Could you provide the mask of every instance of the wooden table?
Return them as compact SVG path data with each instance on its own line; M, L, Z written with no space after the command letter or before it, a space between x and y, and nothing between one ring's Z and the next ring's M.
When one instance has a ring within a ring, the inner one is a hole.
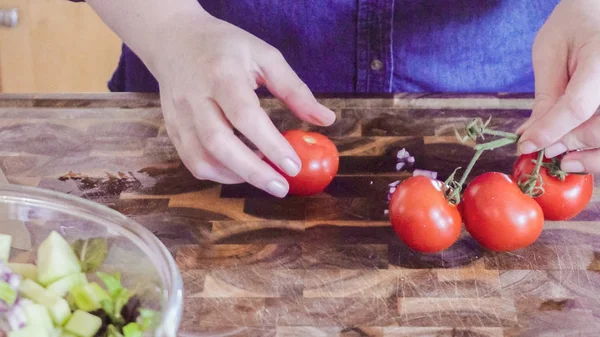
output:
M547 222L544 232L535 245L518 252L500 254L484 251L465 234L454 247L440 254L424 255L410 251L396 238L385 216L387 183L410 176L409 172L395 173L394 151L404 147L416 156L418 168L438 171L443 179L456 167L467 164L473 149L456 141L452 129L476 116L486 118L492 114L494 127L513 131L529 114L532 101L529 95L474 95L468 96L404 95L374 98L328 98L322 101L337 112L339 119L330 129L315 128L333 138L342 154L339 175L323 196L275 199L247 185L223 185L195 180L184 168L165 133L158 100L155 95L107 94L103 95L20 96L0 95L0 165L11 183L38 186L76 195L103 203L135 219L155 233L173 253L182 271L186 289L182 336L598 336L600 332L600 220L597 193L587 210L570 222ZM474 174L489 170L509 171L514 157L514 147L483 154ZM279 129L306 128L273 99L262 101Z

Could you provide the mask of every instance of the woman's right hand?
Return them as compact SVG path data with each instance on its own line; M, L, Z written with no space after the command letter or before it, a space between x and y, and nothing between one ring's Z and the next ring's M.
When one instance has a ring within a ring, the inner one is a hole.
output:
M284 102L294 114L304 121L323 126L331 125L335 120L335 114L317 101L309 89L289 66L279 51L256 37L228 23L211 16L198 6L194 11L184 11L171 15L168 20L162 21L152 37L155 48L140 47L142 59L159 82L161 101L167 131L183 162L196 178L214 181L227 184L247 182L277 197L285 197L289 188L287 181L236 136L232 128L237 130L256 146L261 153L290 177L297 175L301 168L301 161L291 146L273 124L267 114L261 107L255 89L264 85L275 96Z

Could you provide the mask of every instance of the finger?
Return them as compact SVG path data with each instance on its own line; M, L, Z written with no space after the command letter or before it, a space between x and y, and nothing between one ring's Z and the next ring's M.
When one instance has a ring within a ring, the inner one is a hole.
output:
M561 44L561 40L556 40L555 37L549 38L546 29L542 28L534 43L532 57L535 82L535 99L531 115L527 121L517 129L516 133L521 134L531 126L535 122L547 113L550 109L564 93L568 82L568 72L566 67L567 61L567 52L557 52L557 50L568 50Z
M597 131L600 130L600 115L595 115L572 131L567 134L559 141L546 148L545 152L547 158L552 158L568 151L569 150L583 150L600 148L600 133Z
M246 146L239 138L235 136L223 113L214 101L207 99L199 102L195 105L194 124L196 128L200 142L204 149L210 154L220 163L248 183L273 195L281 198L285 196L289 190L289 186L286 180L280 175L268 164L264 161L259 159L257 155Z
M318 125L325 126L329 126L335 121L336 117L335 113L318 102L308 87L291 68L281 54L276 50L268 52L269 56L263 59L263 63L259 65L261 72L262 82L272 94L281 100L302 120Z
M562 158L561 163L561 169L568 173L600 173L600 149L592 149L594 150L578 151L569 153Z
M180 142L181 154L181 159L184 164L197 179L208 180L224 184L236 184L244 182L244 180L218 162L209 154L203 150L196 134L196 130L192 123L191 127L184 129L180 132L181 144Z
M170 97L162 100L161 104L165 112L165 126L168 134L185 166L195 178L203 180L209 180L224 184L234 184L243 182L243 180L232 172L221 165L202 149L195 131L191 108L190 104L179 104L179 110L175 110L174 105ZM174 118L169 118L172 114Z
M544 116L557 101L564 91L564 86L561 94L546 93L542 90L546 90L546 88L541 89L540 92L536 90L534 102L531 114L527 120L522 125L518 127L515 133L518 135L522 135L532 124ZM536 79L536 83L539 81Z
M254 91L243 81L232 79L224 82L216 88L214 95L216 101L234 127L251 141L261 152L265 156L273 163L279 166L279 168L289 176L295 176L300 172L302 164L300 159L290 144L276 128L264 110L260 107L260 102Z
M560 139L569 132L590 118L597 109L600 104L600 95L598 95L598 89L600 86L600 62L590 57L582 59L568 85L564 94L556 103L544 116L535 121L531 125L521 136L519 147L520 152L527 154L540 150L551 145Z

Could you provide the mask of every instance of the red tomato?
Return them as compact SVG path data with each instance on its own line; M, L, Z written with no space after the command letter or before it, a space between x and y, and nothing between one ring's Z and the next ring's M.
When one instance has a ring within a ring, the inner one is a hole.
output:
M444 183L424 176L412 176L398 185L392 196L389 206L389 213L392 226L399 237L406 245L415 250L426 253L438 252L452 246L457 240L460 234L462 226L462 220L458 208L447 200L442 189Z
M283 133L285 137L301 159L302 165L300 173L294 177L291 177L282 172L279 168L268 161L277 171L285 177L290 186L289 195L307 196L317 194L323 191L331 182L337 173L339 165L339 153L334 143L328 138L320 133L297 130L291 130Z
M458 209L462 219L463 217L464 219L464 203L461 201L457 206Z
M511 251L527 247L537 240L543 229L544 221L542 209L533 199L521 191L517 184L508 175L497 172L489 172L481 175L472 180L465 190L462 201L464 205L463 211L465 227L472 237L484 247L494 251Z
M593 193L594 184L592 174L568 174L563 181L549 174L548 169L543 166L540 170L541 179L542 177L544 193L540 196L533 199L540 205L547 220L567 220L572 218L585 209L590 201ZM535 165L534 161L537 157L537 153L526 155L521 155L514 164L512 175L514 180L518 182L521 179L525 179L527 175L532 173ZM544 158L544 162L551 162L550 159Z

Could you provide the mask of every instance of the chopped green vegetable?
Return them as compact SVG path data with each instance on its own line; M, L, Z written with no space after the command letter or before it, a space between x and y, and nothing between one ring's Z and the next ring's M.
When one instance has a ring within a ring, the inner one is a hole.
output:
M122 330L123 330L124 337L142 337L143 331L143 329L136 323L130 323L126 325L125 325Z
M152 310L144 309L140 309L139 312L140 314L137 320L137 322L141 327L144 330L151 329L149 328L154 328L155 323L158 316L158 313Z
M8 262L10 254L12 240L12 236L5 234L0 234L0 261Z
M34 264L18 263L7 263L7 267L13 271L14 273L19 274L22 278L37 281L37 276L38 270L37 266L33 265Z
M112 323L119 325L119 326L123 324L123 319L115 315L114 302L110 299L106 299L108 300L102 300L101 303L101 307L107 315L108 315Z
M71 291L71 296L76 307L82 310L90 312L101 308L104 300L110 300L109 296L106 292L99 284L95 283L90 283L83 285L74 287Z
M142 337L144 331L154 328L158 313L140 308L140 300L135 291L125 288L121 282L121 275L117 273L112 274L96 272L104 287L95 282L89 283L86 274L95 271L103 265L108 254L108 243L103 237L77 241L71 245L57 232L53 230L37 249L37 265L20 263L6 264L17 280L0 280L0 300L12 305L17 302L18 294L29 300L21 300L23 318L19 326L26 324L24 328L8 333L9 337ZM0 234L0 261L5 254L3 244L8 243L10 253L10 242ZM18 274L22 280L18 290L13 289L18 282Z
M108 326L107 331L107 336L105 337L124 337L115 326L111 324L111 325Z
M131 296L130 292L125 288L123 288L117 292L113 298L115 314L117 317L121 317L121 313L123 308L127 303L129 300Z
M115 295L116 292L123 288L121 284L120 277L120 273L114 273L113 275L101 272L97 272L96 274L104 283L111 296L111 297Z
M17 297L17 293L11 288L10 284L4 281L0 281L0 299L9 305L13 305L15 302Z
M92 238L94 239L81 240L81 239L74 242L72 246L73 250L79 259L83 271L87 273L96 271L104 262L108 253L108 244L106 238Z
M19 288L20 293L26 298L43 305L47 308L55 324L60 325L64 324L71 315L71 311L68 302L63 298L57 296L45 289L40 285L30 280L24 280L21 284Z
M102 301L102 306L113 321L120 322L122 321L121 312L123 308L127 303L132 295L129 290L123 287L120 280L120 274L116 273L112 275L100 272L96 272L97 276L104 282L112 300L110 301Z
M51 318L49 313L46 307L40 304L30 302L23 306L24 313L26 318L27 326L36 326L42 328L49 333L54 331L54 325Z
M9 332L7 337L34 337L32 336L39 337L50 337L50 335L48 331L47 331L43 328L39 326L26 326L25 328L18 330Z
M98 317L84 311L76 310L71 317L64 327L65 330L74 334L78 336L85 337L93 337L100 328L102 324L102 320Z
M70 291L70 290L76 286L87 284L88 282L86 274L82 273L75 273L77 274L72 274L64 277L54 282L47 287L47 289L56 295L61 297L65 297Z
M63 330L59 336L62 337L79 337L69 332Z
M73 311L78 308L77 307L75 303L74 298L72 292L70 292L65 298L67 301L72 311Z
M39 283L45 286L65 276L72 274L81 272L81 267L78 259L68 242L57 232L53 230L39 247L37 255L38 279Z

